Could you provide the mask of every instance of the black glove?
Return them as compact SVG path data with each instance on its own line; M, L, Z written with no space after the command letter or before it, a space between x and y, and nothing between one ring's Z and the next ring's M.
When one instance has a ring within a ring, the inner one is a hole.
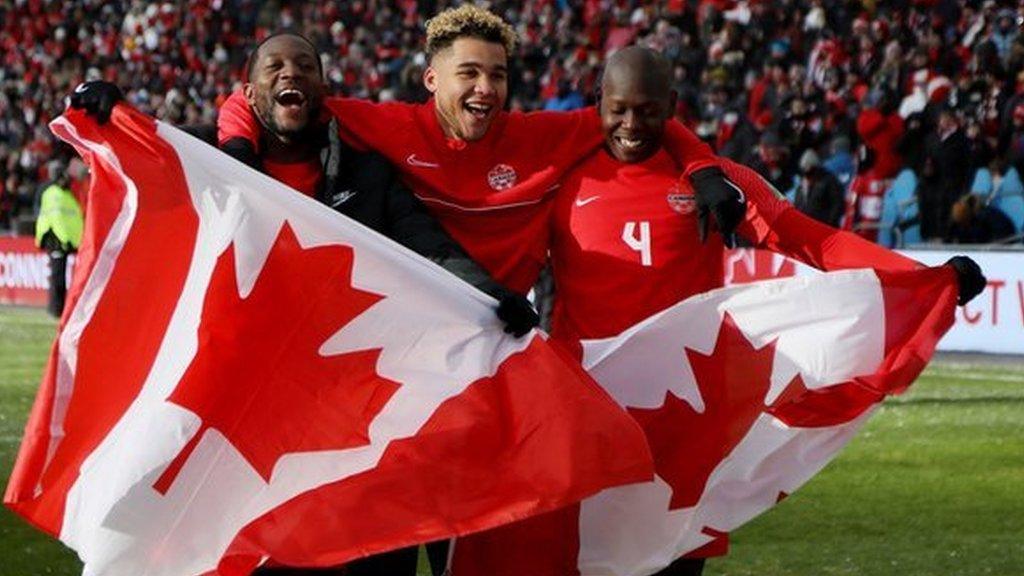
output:
M966 256L958 255L949 259L945 264L951 266L957 272L959 291L958 304L962 306L969 302L984 290L987 284L987 280L976 262L972 259Z
M115 105L124 99L121 91L117 86L109 82L96 80L83 83L76 87L70 96L69 101L70 107L76 109L84 109L88 115L93 116L101 125L107 122Z
M690 178L694 188L698 210L699 228L699 237L701 244L706 241L709 224L709 213L713 216L717 227L727 246L731 248L735 246L735 230L745 216L746 208L746 199L738 187L728 180L720 168L714 166L701 169L693 173Z
M539 316L528 299L523 295L509 291L504 291L499 298L499 305L496 312L499 319L505 323L505 332L518 338L526 334L532 329L539 325Z

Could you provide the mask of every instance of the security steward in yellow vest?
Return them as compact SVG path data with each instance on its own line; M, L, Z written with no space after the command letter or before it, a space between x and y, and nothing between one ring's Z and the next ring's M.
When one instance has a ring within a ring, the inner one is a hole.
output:
M48 311L57 318L62 314L66 292L66 270L68 254L76 252L80 244L83 227L83 214L80 205L68 187L69 181L67 175L61 175L41 193L40 208L35 230L35 241L37 246L47 251L50 265L50 283Z

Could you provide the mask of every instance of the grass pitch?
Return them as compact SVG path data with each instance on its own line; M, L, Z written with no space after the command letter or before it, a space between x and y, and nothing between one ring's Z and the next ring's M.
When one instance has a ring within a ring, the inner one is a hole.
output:
M829 575L887 576L1018 576L1024 573L1024 359L1017 365L934 362L908 394L888 401L840 457L801 490L735 534L730 555L709 561L706 576L806 576ZM56 326L42 311L0 308L0 476L6 484ZM82 567L73 553L51 538L37 532L4 508L0 515L0 576L79 575ZM422 561L420 574L428 574Z

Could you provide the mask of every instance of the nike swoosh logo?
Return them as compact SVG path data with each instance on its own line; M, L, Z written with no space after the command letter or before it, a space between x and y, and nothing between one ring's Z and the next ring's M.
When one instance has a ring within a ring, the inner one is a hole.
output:
M417 159L415 154L410 154L406 160L407 164L414 166L428 168L438 168L441 166L436 163L428 162Z
M578 197L575 201L575 205L578 207L582 207L586 205L599 198L599 194L594 196L583 199Z
M357 192L351 189L347 189L337 193L331 196L331 206L336 207L344 203L356 195Z

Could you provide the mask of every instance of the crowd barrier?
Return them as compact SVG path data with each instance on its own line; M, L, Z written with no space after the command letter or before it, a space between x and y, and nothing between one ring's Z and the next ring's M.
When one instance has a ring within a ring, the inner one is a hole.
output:
M47 254L35 247L33 237L5 237L0 239L0 304L46 307L49 284L49 264Z
M998 250L981 247L950 246L937 248L897 250L902 254L928 265L941 264L957 254L967 255L977 261L988 279L988 286L977 298L967 305L957 309L955 325L939 344L938 350L1011 354L1024 354L1024 250ZM736 283L806 274L818 273L813 269L772 253L751 249L738 249L726 254L726 283Z

